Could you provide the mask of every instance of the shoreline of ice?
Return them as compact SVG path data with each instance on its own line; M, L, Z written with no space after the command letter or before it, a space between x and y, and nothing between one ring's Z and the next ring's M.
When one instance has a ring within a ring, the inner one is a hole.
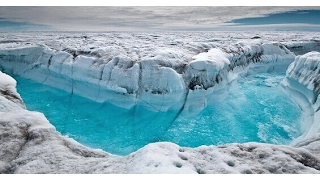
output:
M277 71L284 71L289 64L294 61L287 71L287 79L282 83L285 89L292 92L293 98L303 106L307 105L305 100L299 102L299 97L309 100L309 107L314 107L313 112L306 112L312 119L306 119L306 134L292 146L285 146L255 143L231 144L224 146L203 146L196 148L179 147L175 144L166 142L150 144L125 157L118 157L99 150L89 149L68 138L61 136L41 113L27 111L15 89L15 80L1 72L0 77L0 107L0 125L1 133L0 158L0 172L5 173L200 173L320 173L320 149L319 94L318 86L312 86L309 82L314 81L319 73L314 76L309 72L319 70L320 54L315 52L297 56L302 53L320 49L320 43L315 41L306 41L302 35L297 40L283 43L269 41L264 39L253 40L248 37L236 36L237 42L224 33L221 39L211 39L205 42L205 36L198 39L184 35L185 39L178 39L174 34L158 35L152 34L142 35L116 34L86 35L77 35L51 34L54 38L61 37L63 41L47 39L50 34L36 35L34 40L26 39L30 34L10 35L17 37L0 41L0 67L10 73L19 75L63 89L99 101L114 101L120 97L130 98L124 102L120 101L114 103L129 108L135 105L148 106L151 102L153 110L164 111L171 109L190 109L190 113L198 113L209 100L214 92L220 90L242 73L251 73ZM162 38L159 47L143 44L144 41L153 43ZM274 34L280 37L281 33L261 34L272 40ZM80 46L87 42L84 48L76 49L71 41ZM298 65L308 58L313 60L305 63L307 67ZM82 91L89 88L95 89L96 93ZM89 42L95 38L93 44L100 48L93 48ZM133 38L137 43L133 45L127 45ZM161 101L154 100L158 95L162 97ZM109 37L108 46L102 45ZM292 38L295 34L283 34ZM111 89L113 98L109 99ZM139 102L137 96L145 101ZM171 41L166 42L168 36ZM41 42L38 46L35 42Z

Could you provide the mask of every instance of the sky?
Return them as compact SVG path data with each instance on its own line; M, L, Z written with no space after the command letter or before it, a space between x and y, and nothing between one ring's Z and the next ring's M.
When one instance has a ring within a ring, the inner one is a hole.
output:
M294 31L298 30L307 31L320 31L320 4L316 6L307 3L303 3L309 6L289 6L266 4L268 5L256 5L252 6L244 1L240 4L232 3L236 6L229 6L226 4L203 4L185 1L176 3L160 4L162 3L153 4L137 1L129 1L121 4L122 0L117 0L118 4L102 4L88 3L84 4L71 2L71 3L51 4L32 4L32 0L27 2L12 0L14 4L6 3L8 4L0 3L0 31L210 31L221 30L225 31L248 30L267 30ZM227 2L230 0L223 0Z

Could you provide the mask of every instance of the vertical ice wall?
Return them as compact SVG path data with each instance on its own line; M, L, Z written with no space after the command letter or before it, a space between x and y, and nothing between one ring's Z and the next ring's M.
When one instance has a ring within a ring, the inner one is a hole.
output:
M286 77L282 83L283 85L288 91L293 99L298 102L302 109L305 117L303 120L302 125L303 130L306 132L302 138L310 138L310 136L313 136L320 132L320 102L319 98L320 90L320 53L315 51L302 55L296 57L294 62L289 66L286 73Z
M54 50L42 45L25 45L12 48L8 47L0 49L0 68L8 73L18 75L73 93L80 95L98 102L110 102L118 106L126 108L131 108L135 106L143 106L151 110L158 111L179 110L185 109L191 113L201 111L206 105L209 98L214 91L220 91L240 73L250 71L263 71L265 72L284 69L293 61L294 55L280 43L267 43L246 45L241 43L212 49L192 56L189 60L190 54L186 57L178 50L158 50L137 60L123 55L118 55L106 58L76 54L59 50Z

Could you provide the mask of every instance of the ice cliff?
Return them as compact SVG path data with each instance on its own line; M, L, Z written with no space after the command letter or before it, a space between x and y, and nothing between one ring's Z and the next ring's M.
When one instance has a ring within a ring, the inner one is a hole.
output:
M105 54L107 50L101 51L102 54L98 55L93 51L82 53L68 49L58 50L42 45L34 45L30 44L12 47L10 43L4 44L0 51L0 68L10 74L18 75L80 95L98 102L103 102L107 101L128 109L137 106L143 106L155 111L178 110L184 108L197 111L202 110L200 105L193 105L194 101L205 104L213 92L223 89L225 85L235 79L241 72L260 71L274 71L285 68L294 60L294 54L283 45L279 43L257 41L249 44L239 43L214 47L218 44L200 52L194 50L186 52L182 49L165 48L147 50L148 54L135 59L130 56L130 51L115 55ZM190 104L200 109L188 108Z

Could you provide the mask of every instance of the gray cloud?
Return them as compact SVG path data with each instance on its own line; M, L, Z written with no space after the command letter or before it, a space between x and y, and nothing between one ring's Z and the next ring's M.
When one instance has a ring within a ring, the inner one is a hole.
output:
M320 7L289 7L281 6L277 7L263 6L243 6L239 7L233 6L202 6L198 7L188 6L174 6L176 7L164 6L160 7L154 6L142 6L144 7L131 6L127 7L123 6L106 6L82 7L80 6L64 7L47 6L28 7L0 7L0 17L8 21L21 22L26 22L32 24L39 24L48 27L52 27L52 29L63 30L101 31L120 30L128 31L135 30L139 31L146 30L175 30L198 29L219 29L223 28L226 22L229 22L233 19L237 19L251 17L260 17L268 14L303 9L320 9Z

